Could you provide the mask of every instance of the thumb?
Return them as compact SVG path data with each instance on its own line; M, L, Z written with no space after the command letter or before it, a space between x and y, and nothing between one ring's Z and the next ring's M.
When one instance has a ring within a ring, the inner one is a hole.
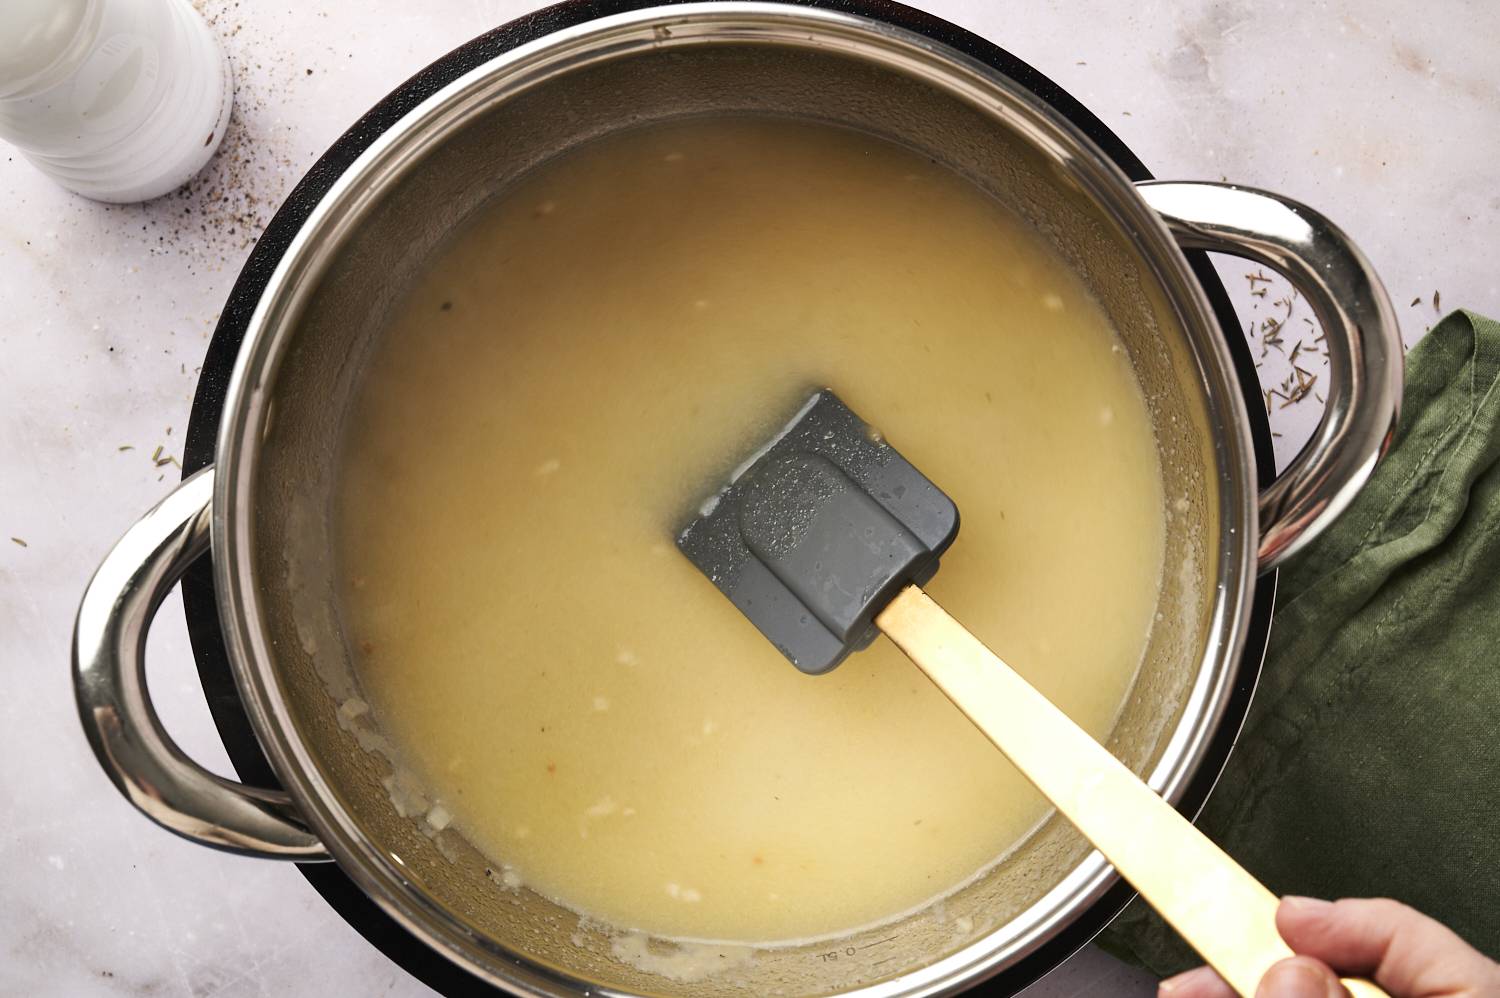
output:
M1256 998L1349 998L1348 994L1333 971L1320 961L1306 956L1299 956L1279 961L1264 974L1256 991Z

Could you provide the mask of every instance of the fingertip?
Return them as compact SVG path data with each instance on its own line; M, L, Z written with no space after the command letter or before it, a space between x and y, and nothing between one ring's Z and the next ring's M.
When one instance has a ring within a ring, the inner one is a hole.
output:
M1317 960L1308 957L1296 956L1276 963L1264 975L1256 991L1256 998L1348 998L1348 994L1331 969Z
M1320 915L1328 913L1334 906L1334 902L1311 897L1292 895L1287 895L1281 899L1281 907L1296 915Z
M1297 951L1301 952L1306 941L1319 935L1321 927L1335 910L1335 903L1311 897L1289 895L1282 898L1275 913L1275 920L1279 934Z
M1234 992L1211 967L1202 966L1167 979L1159 983L1158 998L1235 998Z

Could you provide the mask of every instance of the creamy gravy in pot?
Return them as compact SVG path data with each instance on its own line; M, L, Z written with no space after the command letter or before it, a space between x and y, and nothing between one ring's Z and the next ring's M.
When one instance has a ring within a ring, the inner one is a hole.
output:
M599 920L664 936L765 943L838 933L907 912L951 891L1011 849L1046 814L1043 800L886 639L821 678L799 674L674 547L673 536L700 503L819 386L829 386L958 503L963 526L928 591L1097 737L1107 735L1142 657L1162 575L1163 509L1157 454L1142 395L1106 316L1038 236L971 184L925 158L879 139L830 127L762 119L703 119L617 134L543 165L478 215L431 264L380 341L357 396L340 468L337 518L347 633L373 713L431 799L506 875Z

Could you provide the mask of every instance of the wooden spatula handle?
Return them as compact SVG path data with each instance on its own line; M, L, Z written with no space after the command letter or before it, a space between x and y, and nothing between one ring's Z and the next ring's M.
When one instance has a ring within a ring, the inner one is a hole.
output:
M1274 927L1278 899L1067 716L987 648L916 586L907 586L875 619L879 627L1097 848L1135 888L1239 994L1252 998L1264 973L1277 961L1294 955ZM1366 981L1344 980L1354 998L1375 998L1385 993Z

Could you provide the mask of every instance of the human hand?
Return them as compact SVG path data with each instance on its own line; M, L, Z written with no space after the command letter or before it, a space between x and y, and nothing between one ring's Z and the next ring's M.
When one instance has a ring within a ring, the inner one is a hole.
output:
M1395 998L1500 998L1500 965L1484 956L1439 922L1395 901L1380 899L1348 899L1332 902L1288 896L1281 901L1276 914L1277 930L1297 956L1278 962L1262 977L1255 998L1349 998L1339 981L1339 976L1369 978ZM1235 993L1210 967L1201 967L1161 982L1157 996L1164 998L1234 998Z

